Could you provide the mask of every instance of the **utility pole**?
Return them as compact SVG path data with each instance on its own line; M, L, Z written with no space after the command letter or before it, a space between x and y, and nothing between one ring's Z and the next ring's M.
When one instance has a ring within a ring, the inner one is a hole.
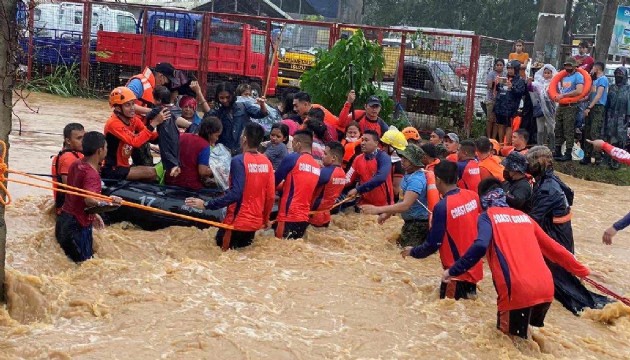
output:
M596 35L595 61L599 61L606 62L611 41L617 10L619 4L619 0L606 0L605 2L599 29Z
M539 14L534 43L534 51L533 58L535 62L549 63L557 67L561 56L563 38L565 21L565 13L567 4L567 0L543 0Z
M18 43L17 39L18 33L16 22L17 0L3 0L0 6L0 95L2 102L0 105L0 140L4 141L8 148L9 144L8 138L12 125L12 108L13 100L12 96L15 78L15 56L17 49ZM5 207L0 204L0 302L6 302L4 285L5 283L6 239L7 231L5 219ZM0 190L0 196L4 198L7 195ZM5 160L8 164L8 149L7 150L7 156Z

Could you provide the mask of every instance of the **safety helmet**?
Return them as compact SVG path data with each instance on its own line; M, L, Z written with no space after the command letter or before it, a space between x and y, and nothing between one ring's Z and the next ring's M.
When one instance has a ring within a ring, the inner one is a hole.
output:
M417 129L411 126L410 127L406 127L406 128L402 130L402 132L407 140L420 140L420 135Z
M382 136L380 140L383 143L391 146L397 150L404 150L407 145L407 141L404 134L397 129L393 124Z
M125 87L117 87L110 93L109 100L109 104L111 108L115 105L121 105L130 101L137 99L135 95L129 88Z

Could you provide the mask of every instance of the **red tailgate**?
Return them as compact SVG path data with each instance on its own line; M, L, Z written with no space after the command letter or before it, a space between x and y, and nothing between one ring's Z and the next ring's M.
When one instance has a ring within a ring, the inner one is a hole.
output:
M97 61L116 64L124 65L141 66L142 60L143 45L142 40L143 34L137 34L121 33L115 32L99 31L97 35L97 42L96 51Z

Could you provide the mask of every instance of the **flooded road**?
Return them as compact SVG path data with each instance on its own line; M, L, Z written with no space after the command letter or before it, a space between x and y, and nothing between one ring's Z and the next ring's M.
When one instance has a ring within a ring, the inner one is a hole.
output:
M393 241L403 221L395 217L380 227L372 216L354 215L334 216L330 230L309 229L306 240L282 241L261 233L250 248L223 253L214 244L215 231L176 227L149 233L122 223L95 233L95 259L78 266L68 260L55 241L51 194L47 191L11 184L9 188L17 201L7 209L7 252L9 304L0 310L0 359L130 359L189 359L320 359L324 358L443 359L630 359L630 308L615 303L600 311L589 311L577 318L554 301L544 328L534 331L534 341L513 342L495 329L496 297L487 267L477 301L438 300L439 277L442 273L438 255L424 260L402 259ZM603 246L600 235L610 224L630 210L630 189L566 178L575 193L574 226L577 257L604 278L606 286L630 297L630 231L618 233L613 246ZM23 119L23 130L39 132L11 136L11 168L38 173L50 172L50 156L56 154L62 142L61 130L67 122L82 122L88 130L101 130L109 112L105 101L60 98L43 94L32 94L28 104L39 108L38 115L18 104L17 114Z

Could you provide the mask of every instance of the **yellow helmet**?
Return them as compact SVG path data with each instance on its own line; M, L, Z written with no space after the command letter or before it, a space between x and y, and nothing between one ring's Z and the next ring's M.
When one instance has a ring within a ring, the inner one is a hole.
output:
M386 144L391 146L397 150L404 150L408 144L404 134L400 131L394 126L392 125L381 137L380 141Z
M128 102L136 99L135 95L129 88L125 87L118 87L113 89L109 97L109 104L111 108L115 105L121 105Z

